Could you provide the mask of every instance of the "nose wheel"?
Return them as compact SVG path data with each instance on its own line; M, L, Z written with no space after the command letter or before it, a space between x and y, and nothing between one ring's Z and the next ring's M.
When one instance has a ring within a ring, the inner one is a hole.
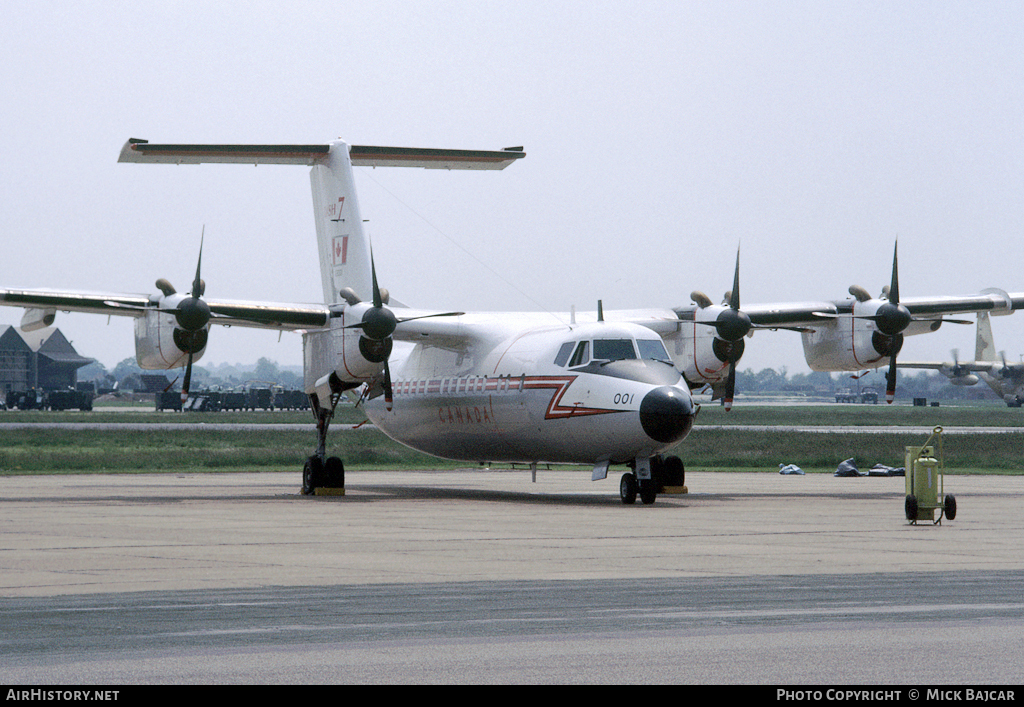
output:
M638 496L643 504L648 505L655 503L657 495L657 485L652 479L642 479L638 480L634 472L627 472L620 478L620 498L623 504L630 505L634 504Z
M620 484L620 497L623 504L630 505L635 503L638 493L639 488L637 480L635 476L632 472L627 472L621 477Z

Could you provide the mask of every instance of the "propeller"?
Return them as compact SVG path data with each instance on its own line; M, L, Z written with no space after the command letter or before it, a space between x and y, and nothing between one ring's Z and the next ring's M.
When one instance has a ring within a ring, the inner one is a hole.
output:
M352 327L362 329L363 335L360 341L360 349L367 360L383 363L384 380L383 384L386 407L389 412L393 406L393 393L392 382L388 360L393 346L392 334L397 327L398 319L391 310L383 307L383 300L376 275L374 262L371 252L371 269L373 306L364 313L362 321Z
M955 348L951 350L951 353L954 364L952 371L954 376L962 376L966 369L960 367L959 360L959 350Z
M890 363L886 378L886 401L891 404L894 398L896 381L896 360L904 342L903 332L914 319L907 307L899 303L898 270L898 242L894 247L892 272L890 285L882 290L887 300L878 306L874 314L868 315L855 314L851 316L858 319L866 319L874 322L877 330L872 337L872 346L882 355L889 355ZM869 302L872 298L862 287L855 285L849 288L850 293L860 302ZM822 313L816 316L833 317L837 316Z
M393 348L393 334L399 324L419 319L447 316L460 316L465 312L452 312L436 313L411 317L399 318L388 308L384 306L384 299L378 284L373 257L371 250L372 306L365 311L360 322L345 326L346 329L359 329L363 332L359 342L360 353L369 361L375 363L382 363L384 376L383 385L386 407L390 411L393 407L393 388L389 362L389 358Z
M748 315L740 309L740 284L739 279L740 251L738 247L732 288L724 298L728 308L720 312L714 321L698 322L715 328L717 333L713 346L716 357L730 366L727 376L724 398L725 411L731 411L735 390L736 366L744 351L743 337L751 331L752 324ZM711 305L710 301L703 293L695 292L691 295L702 309Z
M184 298L173 308L162 308L161 311L174 314L178 325L173 332L174 344L187 355L186 368L182 386L181 398L183 403L187 400L191 381L192 367L195 354L203 350L208 340L208 333L206 327L212 315L209 305L201 299L205 289L205 284L201 278L201 262L203 243L202 236L195 276L189 296ZM156 285L167 295L175 294L173 288L167 280L161 278Z
M1010 368L1009 368L1007 363L1005 351L1000 351L999 353L1002 364L999 374L1002 378L1008 378L1011 374Z
M732 344L728 348L726 357L730 365L726 386L724 406L727 412L731 410L735 390L736 366L743 353L743 338L751 330L751 321L748 315L740 310L740 284L739 279L740 251L738 247L734 277L733 287L728 296L729 309L722 312L716 320L716 328L720 337Z
M906 306L899 304L898 269L898 242L894 247L894 252L891 281L888 301L880 305L873 318L877 327L881 333L891 338L890 353L890 363L886 378L887 387L886 392L886 398L888 405L893 402L895 393L897 369L897 356L904 342L903 330L910 324L913 318Z
M890 285L883 289L883 296L887 297L887 301L882 303L872 315L853 315L857 318L870 320L874 322L878 331L873 337L872 344L880 354L889 356L890 363L886 378L886 401L891 404L894 398L896 384L897 356L904 342L903 332L913 321L930 321L933 325L933 331L940 323L973 324L969 321L944 317L936 319L925 319L915 318L906 306L899 302L898 269L898 241L894 246L892 273ZM871 301L871 297L863 288L855 285L849 289L859 302ZM836 315L816 314L816 316L831 317Z

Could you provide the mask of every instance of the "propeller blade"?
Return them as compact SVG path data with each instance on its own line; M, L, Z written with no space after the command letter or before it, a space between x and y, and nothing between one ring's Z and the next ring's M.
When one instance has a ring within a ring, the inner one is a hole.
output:
M446 312L442 313L430 314L413 317L400 318L396 321L400 324L402 323L421 319L437 317L462 316L466 312Z
M197 264L196 275L190 292L190 296L183 299L174 307L165 307L161 301L160 311L174 315L181 329L190 333L194 333L204 328L210 321L212 314L207 303L201 299L205 289L205 285L201 278L201 261L203 244L202 239ZM168 291L173 294L173 290L168 283L166 287L161 288L165 295L169 297ZM161 280L156 285L160 286Z
M738 245L737 251L736 262L734 274L734 282L730 297L729 305L732 310L740 310L740 249Z
M200 274L201 268L201 262L203 243L205 231L205 225L201 235L201 245L200 247L195 278L193 282L191 294L192 298L197 299L203 294L203 287Z
M381 293L378 284L373 256L371 247L371 265L372 287L372 292L373 306L378 309L383 307L383 303Z
M893 403L896 386L896 380L897 368L896 364L897 354L895 351L890 358L890 365L886 377L887 386L886 393L886 399L888 404Z
M454 311L452 312L436 313L423 315L412 317L396 318L396 323L399 324L422 319L438 317L461 316L466 312L458 312ZM343 329L360 329L365 331L368 325L372 328L373 325L366 321L362 321L356 323L344 326Z
M393 391L392 382L389 365L386 358L383 363L384 367L384 380L383 384L386 408L390 412L393 407Z
M193 360L193 354L189 352L181 395L181 400L183 405L187 400L189 391Z
M724 403L724 407L727 412L731 411L735 391L736 369L735 363L730 365L730 369L728 375Z
M894 251L892 271L889 293L889 301L894 304L899 304L898 273L897 250L898 252L898 240L894 247Z
M891 280L888 293L888 300L880 305L874 314L863 317L873 321L880 332L888 337L894 337L902 333L913 321L913 317L905 305L899 304L898 264L897 247L894 245L894 253Z
M173 380L168 383L168 384L163 390L165 393L170 390L173 385L177 382L178 379L177 375Z

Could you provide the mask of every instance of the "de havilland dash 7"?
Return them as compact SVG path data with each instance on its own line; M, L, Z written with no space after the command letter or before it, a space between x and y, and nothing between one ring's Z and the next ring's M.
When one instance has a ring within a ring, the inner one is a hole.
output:
M947 315L969 312L1007 313L1024 306L1024 295L995 290L960 297L900 298L895 251L889 287L876 299L859 287L850 287L853 300L740 306L738 254L733 286L721 305L694 291L690 305L639 310L556 313L455 312L410 308L392 300L380 286L356 195L353 168L364 166L452 169L502 169L525 156L522 148L482 151L356 146L342 141L313 145L158 144L131 138L121 150L121 162L182 164L219 163L303 165L309 167L324 300L320 305L205 299L199 265L189 292L180 293L164 278L153 295L0 289L0 304L25 308L23 329L47 327L59 310L134 317L137 360L146 369L186 368L182 396L187 395L193 363L203 355L213 323L303 332L305 388L316 420L317 442L303 469L303 492L344 485L343 461L327 454L327 431L341 395L356 397L370 420L390 438L431 455L468 462L567 463L589 465L594 480L606 478L611 464L628 466L620 481L621 501L653 503L658 493L683 489L683 461L668 452L687 436L699 411L690 392L710 386L716 398L731 406L744 339L755 328L800 330L807 360L813 370L857 371L889 364L888 400L895 391L896 358L905 336L937 330Z

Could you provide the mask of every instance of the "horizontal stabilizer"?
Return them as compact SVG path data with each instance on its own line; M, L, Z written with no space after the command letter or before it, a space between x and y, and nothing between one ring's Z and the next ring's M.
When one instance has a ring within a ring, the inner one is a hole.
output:
M503 169L518 159L525 157L525 153L521 149L509 148L498 151L459 150L445 149L411 148L361 146L353 145L350 149L350 158L353 166L371 166L416 167L440 169Z
M215 163L258 164L290 164L312 166L327 160L332 144L312 145L267 145L159 144L133 138L123 146L118 162L186 164ZM503 169L526 155L520 148L491 151L364 146L354 145L348 147L352 166L411 167L442 169Z

